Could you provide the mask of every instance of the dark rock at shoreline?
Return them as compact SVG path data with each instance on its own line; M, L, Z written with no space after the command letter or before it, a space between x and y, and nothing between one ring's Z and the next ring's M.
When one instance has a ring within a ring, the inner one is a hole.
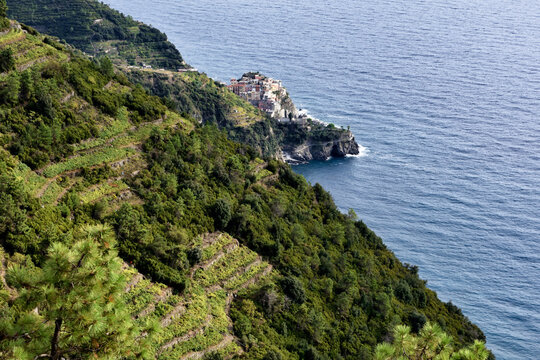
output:
M314 137L310 137L305 141L299 144L291 143L285 144L283 148L285 160L291 163L302 163L314 160L327 160L332 157L343 157L347 155L359 155L359 147L352 133L347 130L336 130L338 131L333 133L333 138L317 139Z

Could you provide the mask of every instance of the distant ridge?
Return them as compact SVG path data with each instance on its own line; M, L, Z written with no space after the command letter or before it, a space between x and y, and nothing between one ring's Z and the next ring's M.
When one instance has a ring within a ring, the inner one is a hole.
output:
M175 70L186 67L181 55L174 45L168 41L165 34L154 28L132 19L100 2L88 0L8 0L9 16L35 28L41 32L58 37L91 55L96 56L106 55L118 64L139 65L150 65L154 67ZM86 16L80 16L82 11Z

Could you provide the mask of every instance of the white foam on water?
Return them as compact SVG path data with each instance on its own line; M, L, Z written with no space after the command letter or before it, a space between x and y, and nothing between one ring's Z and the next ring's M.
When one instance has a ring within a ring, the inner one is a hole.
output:
M360 144L358 144L359 146L359 154L354 155L350 154L346 154L345 157L350 158L359 158L368 156L368 155L370 152L370 150L366 147Z

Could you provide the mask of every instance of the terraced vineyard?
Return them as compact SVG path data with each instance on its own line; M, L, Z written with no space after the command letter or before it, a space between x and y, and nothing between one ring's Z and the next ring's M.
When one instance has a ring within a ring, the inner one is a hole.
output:
M153 283L141 275L133 268L126 266L126 272L129 279L125 299L129 305L131 313L139 322L158 321L162 328L159 341L155 344L159 359L168 360L200 359L209 352L220 352L226 359L243 352L233 334L231 320L229 316L230 305L236 293L247 287L272 275L272 267L250 250L239 244L237 240L224 233L212 233L200 237L195 241L202 251L201 262L193 267L190 275L191 281L184 293L180 296L173 293L172 289L160 284Z
M159 283L153 282L143 276L134 268L125 263L124 268L125 274L128 279L124 298L134 319L142 325L152 322L157 322L161 330L154 345L158 360L176 360L199 359L208 353L217 352L227 359L243 352L237 339L234 335L229 314L231 303L237 292L272 275L272 266L260 259L256 254L240 244L228 234L220 233L202 235L197 241L205 255L204 260L192 269L192 281L182 295L175 294L171 288ZM5 277L6 259L0 246L0 292L9 292ZM220 280L212 283L197 281L202 273L207 274L207 278ZM226 277L222 274L225 258L229 264ZM245 262L246 255L250 260Z
M69 156L50 162L36 171L21 162L12 168L13 175L22 182L27 190L41 201L43 205L57 204L72 190L78 194L82 203L94 203L102 200L113 201L119 198L137 200L124 179L145 166L140 150L141 145L151 134L154 129L181 128L187 130L192 129L194 125L174 112L165 110L162 115L154 118L134 121L132 116L138 116L137 111L121 105L112 116L91 97L85 96L77 87L64 85L45 88L55 99L61 99L57 105L66 116L79 116L84 113L86 125L95 128L96 136L71 144ZM47 78L46 74L49 68L57 70L64 66L70 72L70 58L77 58L57 42L49 39L18 23L12 22L10 28L0 35L0 50L10 49L14 63L14 68L0 74L0 80L8 80L13 77L14 73L26 70ZM117 78L103 85L102 92L129 96L134 89ZM109 177L89 186L83 175L83 170L93 170L108 167L113 169ZM97 79L90 77L81 81L90 83L95 87Z
M129 191L129 187L122 179L139 169L144 167L144 162L139 152L139 146L151 133L152 129L162 129L175 126L188 126L181 117L174 113L168 113L165 119L160 119L154 122L142 124L137 127L117 121L97 138L89 140L76 146L77 150L73 156L61 162L51 164L40 171L44 176L32 175L38 178L33 181L44 186L36 194L45 204L56 203L75 185L81 183L84 179L79 175L82 168L98 168L108 164L114 169L113 176L89 188L81 190L79 196L82 203L92 203L102 200L113 200L122 194L129 198L134 195Z
M0 32L1 71L0 78L0 310L9 319L0 323L0 358L32 359L65 357L118 358L134 350L132 342L145 353L150 343L152 357L163 360L198 359L217 351L226 359L240 354L249 359L274 358L367 358L376 342L384 340L395 322L441 321L463 345L484 337L452 304L446 306L419 280L416 267L403 266L365 224L339 212L329 194L319 185L311 186L288 166L268 157L263 160L246 144L263 144L268 151L278 145L269 134L272 128L264 121L251 132L242 126L255 109L237 110L238 121L229 135L245 144L231 142L217 126L198 125L207 117L215 123L224 122L226 112L242 104L226 100L224 87L201 75L181 74L188 92L184 116L174 112L175 102L154 96L129 80L136 72L124 73L107 58L92 58L13 21L7 31ZM122 289L119 264L111 250L137 268L124 267L129 283ZM281 277L251 248L269 257L286 277ZM61 329L63 318L54 307L62 308L73 318ZM52 342L43 342L41 326L48 327ZM226 234L210 232L226 228L250 248ZM24 274L17 269L6 278L5 269L24 264ZM65 339L65 356L60 354L58 333ZM47 310L35 312L34 294ZM124 295L130 314L124 313L124 304L114 299ZM87 269L80 269L87 250L90 255ZM66 294L49 297L56 285ZM67 281L63 274L76 273L77 281ZM5 331L12 313L15 326ZM111 280L111 296L104 275ZM88 307L88 317L78 309ZM27 322L29 313L37 322ZM74 305L63 306L64 298ZM108 322L94 322L96 316ZM142 327L131 327L134 320ZM118 332L108 330L117 325Z
M1 37L0 42L0 49L3 49L9 46L13 53L15 62L15 68L20 71L27 69L36 64L40 64L54 59L55 60L64 61L68 59L68 55L66 53L59 51L52 46L43 41L42 37L33 35L24 30L17 24L10 28L8 32ZM2 78L6 75L1 73L0 78Z
M107 55L117 62L135 64L148 63L157 68L163 67L174 70L184 67L182 57L176 48L168 41L165 35L154 29L125 16L101 3L84 0L61 1L39 0L19 0L15 1L8 1L10 16L24 23L55 36L67 35L66 41L95 56ZM86 16L80 16L82 11Z

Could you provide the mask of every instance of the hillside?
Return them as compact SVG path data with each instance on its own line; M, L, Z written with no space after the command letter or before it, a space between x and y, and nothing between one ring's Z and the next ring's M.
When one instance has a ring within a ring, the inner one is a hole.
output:
M0 355L5 358L32 359L46 351L51 341L82 358L115 349L122 353L111 358L131 358L136 355L121 346L148 340L144 358L201 358L215 351L250 359L371 359L377 344L389 338L395 325L403 323L418 331L428 319L439 324L462 346L485 337L452 303L442 303L418 276L418 268L403 264L354 213L341 214L328 193L319 185L311 186L285 163L260 155L248 145L234 142L215 126L202 124L187 114L179 115L167 100L149 94L106 59L93 59L13 21L0 35L0 243L2 250L0 312L7 321L0 324ZM57 302L73 301L77 309L86 309L92 302L77 303L79 297L92 296L113 279L112 289L123 284L111 262L99 262L118 255L127 266L127 295L118 298L107 292L93 300L103 303L103 315L91 305L85 318L62 322L61 313L70 309L48 309ZM76 284L52 276L24 276L26 272L39 273L71 261L66 277L85 266L85 248L93 261ZM91 323L94 317L120 325L112 333L102 326L82 328L81 340L90 345L70 350L70 325ZM53 295L56 286L69 295L39 302L34 299ZM46 284L38 288L32 283L41 281ZM122 316L124 305L131 316ZM85 291L86 284L94 284L94 288Z
M251 145L263 156L271 156L282 159L289 158L302 162L314 159L325 160L332 156L340 156L357 153L357 145L351 132L343 129L306 126L300 127L293 125L281 124L230 92L219 83L198 72L178 73L178 68L184 68L185 64L179 52L170 42L166 41L166 36L154 28L138 22L95 0L58 1L48 2L40 0L23 0L21 1L8 1L11 15L19 21L34 27L46 34L58 37L77 48L91 55L99 57L107 56L124 69L130 80L145 87L154 95L168 99L168 104L180 113L188 114L200 122L216 124L221 128L226 130L230 139ZM154 65L154 68L142 68L143 63Z
M163 68L175 70L186 67L179 52L167 39L166 35L156 29L127 17L98 1L86 0L58 1L34 0L11 0L7 1L9 8L9 16L29 25L44 33L62 38L70 44L93 56L101 56L106 55L118 64L141 66L147 64L159 69Z

